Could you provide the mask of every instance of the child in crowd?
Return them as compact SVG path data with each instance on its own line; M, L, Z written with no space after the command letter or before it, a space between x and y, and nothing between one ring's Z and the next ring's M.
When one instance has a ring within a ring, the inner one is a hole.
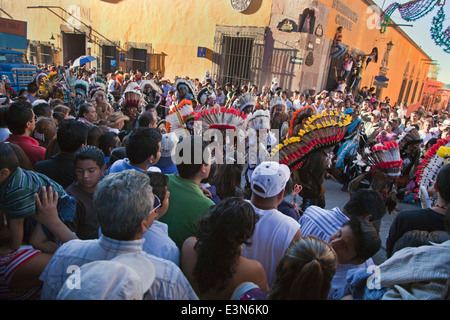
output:
M75 232L80 239L85 240L98 238L99 223L94 205L93 198L97 185L102 178L106 171L105 158L104 153L99 149L93 146L88 146L79 150L75 155L75 165L77 180L66 188L66 192L77 199L76 213L74 219L70 225L70 229Z
M26 241L36 249L48 253L54 253L58 247L57 240L45 227L38 224L32 216L36 213L35 195L41 196L42 188L47 188L58 195L58 213L62 222L66 223L70 223L75 215L76 205L76 199L68 195L61 186L44 175L33 171L25 170L20 167L18 158L9 143L0 143L0 191L1 195L0 204L0 210L6 213L8 227L11 234L10 247L14 251L19 249L23 242Z

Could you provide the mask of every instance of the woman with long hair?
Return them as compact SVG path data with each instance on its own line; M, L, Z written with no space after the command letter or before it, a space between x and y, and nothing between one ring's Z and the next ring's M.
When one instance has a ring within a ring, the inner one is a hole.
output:
M210 214L204 217L199 223L196 237L190 237L184 243L181 253L181 269L191 284L200 299L211 300L229 300L233 292L241 283L252 282L256 284L263 290L267 290L267 277L263 267L258 261L247 259L241 256L243 243L247 245L253 234L258 217L251 204L239 198L227 198L211 209Z
M331 287L331 282L335 274L337 266L337 260L336 253L329 244L318 238L312 236L308 236L299 240L291 245L286 252L284 257L277 266L276 275L276 279L266 296L263 290L251 283L245 283L238 287L230 300L326 300Z

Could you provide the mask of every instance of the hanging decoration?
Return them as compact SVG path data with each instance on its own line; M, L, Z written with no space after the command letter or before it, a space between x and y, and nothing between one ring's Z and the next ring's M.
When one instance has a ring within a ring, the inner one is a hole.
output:
M446 17L444 12L443 7L441 7L438 12L436 17L433 18L432 26L430 32L431 32L431 36L437 46L443 47L443 49L446 53L450 53L450 27L448 27L444 32L443 22L445 21L445 17Z
M383 33L385 32L390 22L392 14L398 9L403 20L410 22L415 21L423 17L432 11L435 7L437 5L443 6L446 3L442 4L441 3L442 0L415 0L402 4L395 2L388 6L384 13L381 17L381 27L380 32Z

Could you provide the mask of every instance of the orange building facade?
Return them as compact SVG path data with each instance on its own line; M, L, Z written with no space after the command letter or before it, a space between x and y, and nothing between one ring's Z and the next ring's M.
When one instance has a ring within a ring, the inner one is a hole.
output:
M370 0L220 0L216 1L182 0L163 1L151 0L57 0L25 1L3 0L2 9L15 19L28 22L28 56L30 61L38 64L52 61L61 65L84 54L92 54L99 59L91 64L104 74L117 70L127 71L140 69L155 72L160 69L167 78L172 79L176 76L202 77L207 69L219 83L230 82L244 84L270 85L273 78L277 78L281 87L293 91L316 91L333 88L335 67L340 68L343 58L331 59L332 43L337 27L344 26L343 43L351 55L368 54L376 47L379 53L377 62L372 61L363 76L360 86L376 87L380 99L389 96L393 102L419 103L421 99L428 73L430 57L397 26L393 25L382 34L377 26L380 9ZM377 81L379 76L388 81Z

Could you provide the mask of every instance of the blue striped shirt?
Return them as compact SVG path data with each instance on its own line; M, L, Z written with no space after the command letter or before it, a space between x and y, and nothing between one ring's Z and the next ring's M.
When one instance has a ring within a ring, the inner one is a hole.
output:
M46 176L37 172L25 170L19 167L8 179L0 189L0 208L8 213L11 219L18 219L27 217L35 214L36 210L35 201L35 193L41 196L42 187L47 187L52 186L54 191L58 192L59 198L66 194L63 188L58 184Z
M154 282L144 298L150 300L198 300L197 296L182 272L173 262L156 257L147 253L142 250L145 240L143 239L132 241L121 241L109 238L103 235L99 239L91 240L73 240L66 243L57 250L41 275L40 280L44 282L41 297L44 300L55 300L59 292L63 285L67 285L66 281L71 277L70 281L75 279L76 274L73 270L78 268L87 263L99 260L109 260L121 254L135 252L140 252L151 260L156 270L156 276Z
M317 237L327 242L332 235L341 228L343 224L349 220L349 218L341 212L341 210L337 207L330 210L323 209L317 206L309 206L305 211L301 218L298 221L300 225L303 238L309 235Z

